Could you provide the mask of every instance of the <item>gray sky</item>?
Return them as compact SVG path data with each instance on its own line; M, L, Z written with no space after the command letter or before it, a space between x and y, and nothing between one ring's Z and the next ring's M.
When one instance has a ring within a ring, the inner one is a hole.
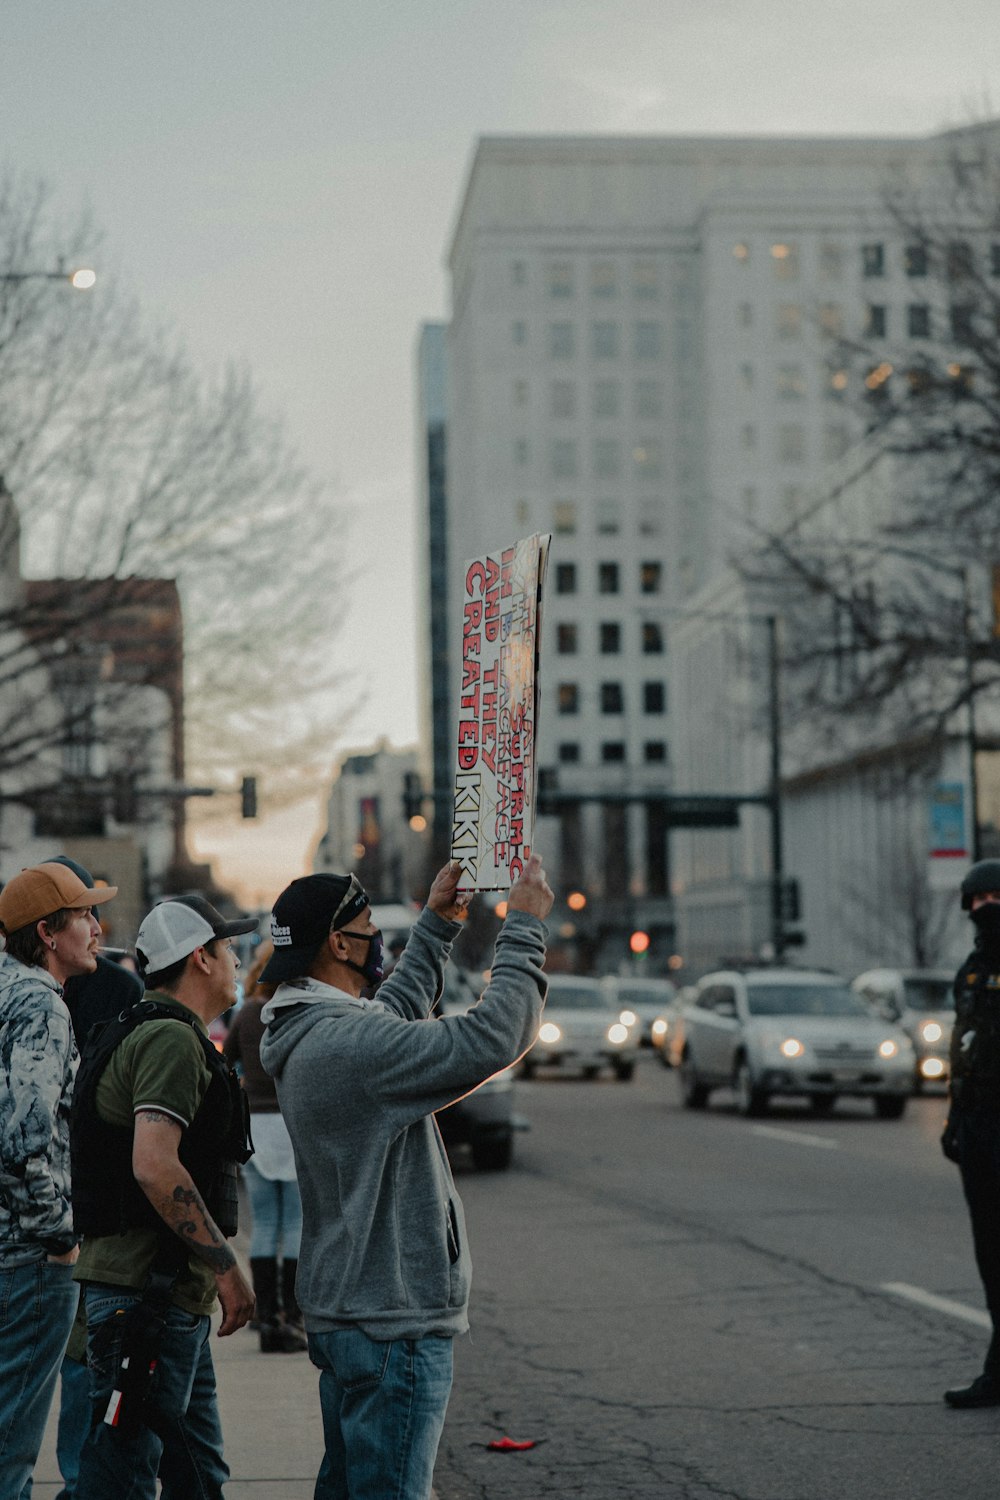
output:
M448 314L443 259L476 136L491 133L924 133L962 121L1000 97L1000 15L995 0L971 0L946 8L932 0L507 0L218 0L1 0L0 157L46 178L68 210L86 202L107 234L103 270L137 292L152 319L174 325L207 371L234 357L250 364L265 402L286 414L292 438L315 473L330 479L356 518L344 545L365 582L344 604L346 649L355 652L370 699L349 730L352 745L384 735L398 745L414 739L417 724L412 545L414 496L413 351L418 324Z

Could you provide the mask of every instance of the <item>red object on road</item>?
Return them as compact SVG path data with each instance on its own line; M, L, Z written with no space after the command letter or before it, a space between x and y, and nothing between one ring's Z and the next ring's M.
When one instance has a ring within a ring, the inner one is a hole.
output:
M531 1449L536 1446L536 1440L517 1441L505 1436L501 1439L489 1442L486 1446L490 1451L507 1452L523 1451Z

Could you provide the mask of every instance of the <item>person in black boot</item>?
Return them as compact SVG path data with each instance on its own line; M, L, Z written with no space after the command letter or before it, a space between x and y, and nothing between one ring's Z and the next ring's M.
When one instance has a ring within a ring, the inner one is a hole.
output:
M971 1219L975 1256L994 1330L982 1372L969 1385L944 1391L944 1399L952 1408L1000 1407L1000 860L990 859L973 865L961 885L962 906L978 929L973 951L960 967L955 982L956 1018L951 1041L950 1110L941 1141L945 1156L959 1165Z
M301 1208L291 1141L279 1110L274 1082L260 1066L259 1047L263 1029L260 1010L273 993L273 986L260 986L256 981L274 951L269 941L260 945L246 976L244 1003L236 1012L224 1046L224 1055L239 1075L251 1112L255 1157L242 1169L252 1212L250 1262L257 1303L258 1328L261 1353L304 1352L307 1342L294 1292L302 1222Z

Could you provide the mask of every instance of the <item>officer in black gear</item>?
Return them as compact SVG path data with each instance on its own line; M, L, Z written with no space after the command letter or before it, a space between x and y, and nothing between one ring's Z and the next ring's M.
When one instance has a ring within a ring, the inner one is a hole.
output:
M1000 860L983 860L972 866L961 885L962 906L976 926L975 948L958 970L954 987L956 1014L950 1049L951 1074L949 1115L941 1140L945 1155L959 1165L971 1219L975 1254L994 1331L981 1374L967 1386L945 1391L944 1400L954 1408L1000 1406Z

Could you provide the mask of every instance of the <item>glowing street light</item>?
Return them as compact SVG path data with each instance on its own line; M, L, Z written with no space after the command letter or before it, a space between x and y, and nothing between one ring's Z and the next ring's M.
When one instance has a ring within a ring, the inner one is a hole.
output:
M96 284L97 272L89 267L79 267L68 272L60 261L55 270L48 271L44 270L10 271L0 272L0 283L13 284L36 279L47 280L66 281L76 290L89 290Z

